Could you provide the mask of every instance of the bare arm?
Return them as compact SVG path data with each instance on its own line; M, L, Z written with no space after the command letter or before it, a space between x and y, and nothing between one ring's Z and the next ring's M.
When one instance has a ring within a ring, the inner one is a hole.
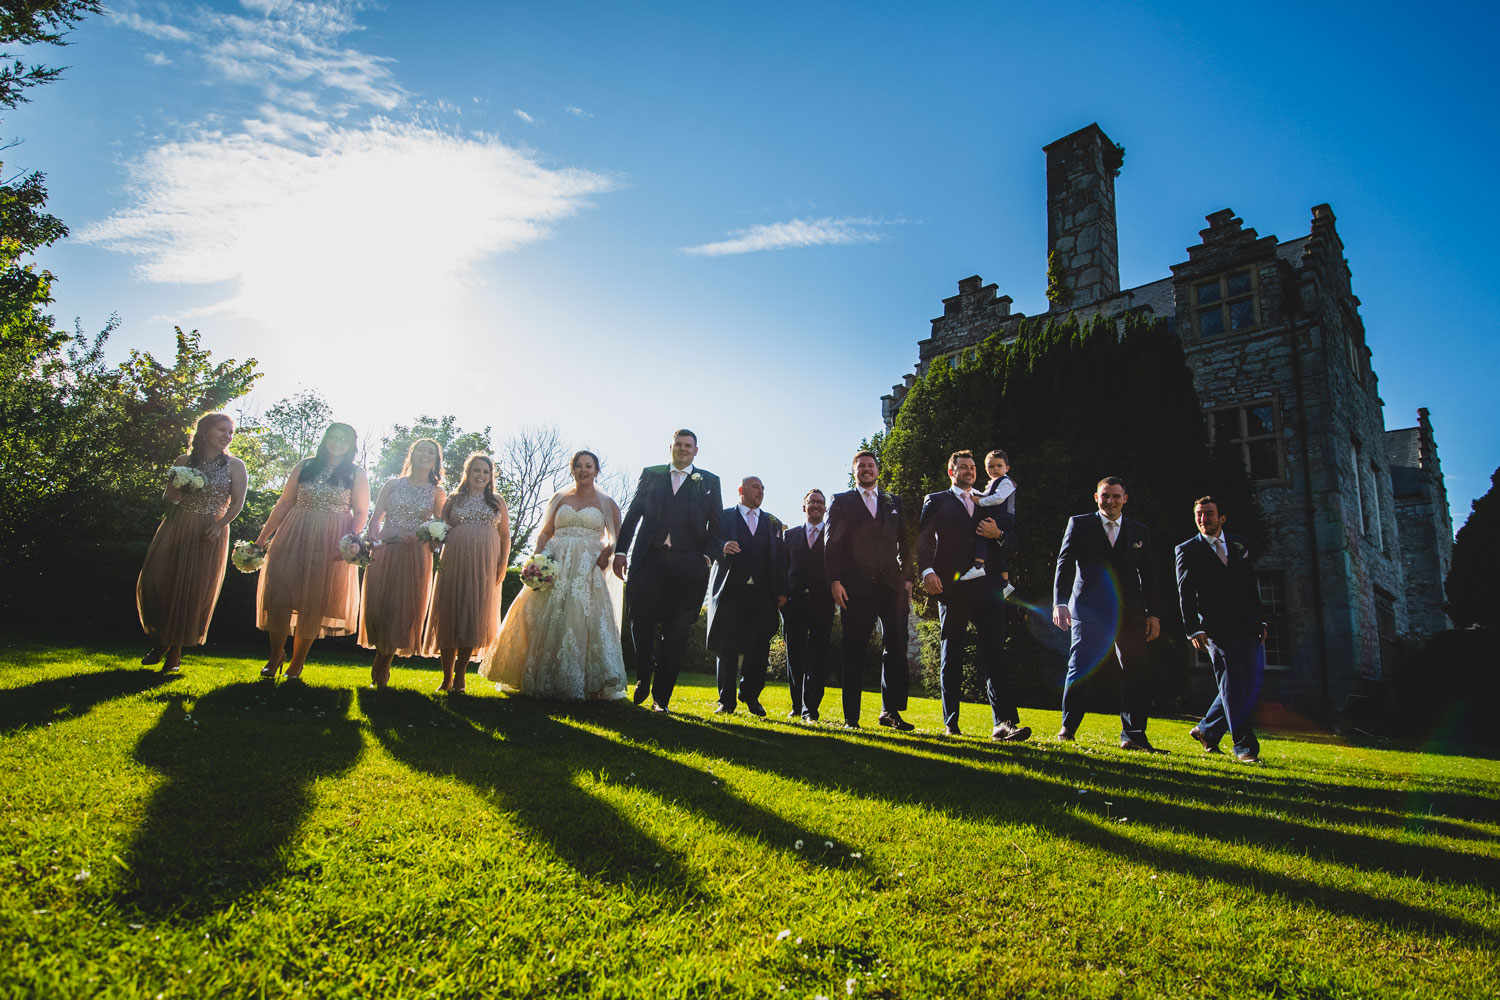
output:
M539 553L544 551L548 543L555 533L555 518L563 493L559 491L553 495L544 514L543 523L536 537L535 547L534 551Z
M354 517L355 532L361 531L365 526L370 507L370 491L368 478L364 470L356 466L352 494L351 506Z
M180 503L182 496L182 491L172 486L169 480L164 487L162 498L165 502L174 505ZM179 456L177 460L173 462L173 466L183 465L187 465L191 458L190 454L185 453Z
M273 537L280 525L294 505L300 473L308 460L304 459L298 462L283 488L282 493L263 527L257 537L255 544L263 549Z
M605 514L606 528L606 543L596 563L601 570L608 571L610 566L619 530L621 519L621 513L617 503L607 496L603 498L608 504Z
M397 480L389 480L380 491L368 524L368 535L373 540L380 539L380 532L386 513L387 502L393 485Z
M503 499L498 498L500 503L500 509L497 520L497 528L502 540L500 557L498 561L497 572L497 586L502 583L509 563L511 544L511 537L510 522L506 505Z

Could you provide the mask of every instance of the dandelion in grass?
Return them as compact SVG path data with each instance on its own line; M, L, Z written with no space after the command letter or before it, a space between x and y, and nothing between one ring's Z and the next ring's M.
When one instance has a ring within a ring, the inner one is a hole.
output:
M801 839L797 839L794 844L794 849L798 851L802 850L804 846L804 841Z
M792 935L790 929L783 929L777 934L776 939L777 942L783 941Z
M831 849L836 845L831 841L825 841L825 849Z
M862 852L852 852L849 856L854 859L862 859Z
M846 979L845 986L846 994L851 996L854 994L856 985L856 979L853 977Z

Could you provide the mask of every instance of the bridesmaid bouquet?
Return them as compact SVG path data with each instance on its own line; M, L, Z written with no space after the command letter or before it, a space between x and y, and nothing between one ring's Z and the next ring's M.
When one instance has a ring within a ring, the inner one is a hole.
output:
M417 527L414 533L418 540L434 546L440 545L444 542L448 528L447 523L440 519L430 519Z
M530 556L520 571L520 578L523 584L535 591L544 592L550 589L557 579L557 567L555 561L544 553L538 552Z
M168 470L167 479L168 485L178 490L191 491L198 491L206 488L206 479L200 471L189 466L180 466L173 466Z
M362 568L368 566L372 559L374 547L367 536L350 533L342 537L339 544L339 552L344 561Z
M265 549L248 540L240 540L235 543L231 555L231 561L235 568L243 573L254 573L261 569L266 560Z

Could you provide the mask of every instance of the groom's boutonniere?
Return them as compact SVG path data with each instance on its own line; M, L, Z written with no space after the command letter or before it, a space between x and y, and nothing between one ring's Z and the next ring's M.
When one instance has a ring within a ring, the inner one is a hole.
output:
M1245 546L1241 543L1235 541L1232 546L1237 556L1243 558L1246 554Z
M690 479L695 482L700 482L702 478L701 474L695 471L691 474Z
M1132 547L1136 549L1140 549L1143 545L1143 541L1138 541L1133 543Z

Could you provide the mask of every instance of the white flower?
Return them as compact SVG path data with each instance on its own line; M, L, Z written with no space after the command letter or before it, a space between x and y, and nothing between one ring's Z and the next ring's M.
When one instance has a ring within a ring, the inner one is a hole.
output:
M91 873L85 869L79 871L74 877L74 881L79 883L87 881L91 877Z
M850 855L851 858L858 859L862 858L862 852L852 852Z
M791 932L790 929L783 929L777 934L776 939L779 942L784 940L791 936Z
M830 849L834 848L834 843L831 841L825 841L825 848Z
M851 977L851 978L846 979L845 986L846 994L852 996L854 993L857 982L855 978Z
M794 844L794 848L799 851L803 850L804 845L804 841L801 839L797 839Z
M168 484L179 490L198 491L206 488L206 479L200 471L189 466L172 466L168 472Z
M691 480L695 482L700 482L702 478L701 474L695 471L690 477Z

